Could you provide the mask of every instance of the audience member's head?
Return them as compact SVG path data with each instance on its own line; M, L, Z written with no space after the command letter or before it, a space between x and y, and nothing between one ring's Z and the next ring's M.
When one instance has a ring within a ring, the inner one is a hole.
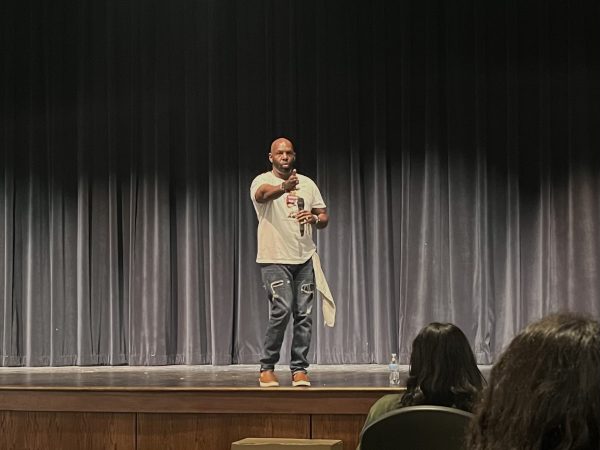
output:
M567 450L600 449L600 326L598 322L573 314L555 314L531 324L515 337L492 369L488 386L482 395L482 401L476 408L476 416L471 428L469 448L480 450Z
M432 404L459 408L465 410L471 410L472 404L483 385L484 380L477 366L476 361L469 343L463 332L454 324L433 322L422 329L413 341L407 390L401 401L401 406L409 406L421 404Z

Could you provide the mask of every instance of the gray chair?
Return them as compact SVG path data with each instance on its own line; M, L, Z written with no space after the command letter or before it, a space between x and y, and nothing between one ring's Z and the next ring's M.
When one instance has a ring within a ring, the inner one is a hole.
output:
M366 427L360 435L360 450L464 450L467 427L473 415L467 412L454 408L430 405L422 405L402 408L388 413Z

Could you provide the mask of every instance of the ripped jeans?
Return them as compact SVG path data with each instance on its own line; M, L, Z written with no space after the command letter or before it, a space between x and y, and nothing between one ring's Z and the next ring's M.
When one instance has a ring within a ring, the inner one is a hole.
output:
M312 320L311 316L314 285L315 287L312 258L302 264L268 264L261 267L262 279L269 298L269 320L266 333L261 360L261 370L273 370L280 357L280 351L289 319L293 316L293 335L291 347L291 355L290 368L293 373L297 371L305 371L309 365L307 358L311 340Z

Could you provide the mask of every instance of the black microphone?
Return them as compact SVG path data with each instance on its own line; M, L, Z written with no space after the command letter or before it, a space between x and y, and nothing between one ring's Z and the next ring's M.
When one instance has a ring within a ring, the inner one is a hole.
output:
M304 199L300 197L298 197L297 202L298 210L300 211L304 209ZM299 224L300 230L300 236L304 236L305 226L303 222L300 222L300 226Z

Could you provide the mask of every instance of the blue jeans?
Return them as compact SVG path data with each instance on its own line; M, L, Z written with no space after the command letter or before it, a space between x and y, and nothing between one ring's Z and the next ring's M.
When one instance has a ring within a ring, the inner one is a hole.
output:
M315 283L312 262L312 258L304 263L296 265L280 264L270 264L261 266L262 279L269 298L269 320L263 347L263 353L260 361L262 370L273 370L280 357L280 351L286 329L291 316L293 318L293 335L291 347L291 355L290 368L292 372L305 371L308 366L307 356L310 346L312 326L312 318L311 314Z

